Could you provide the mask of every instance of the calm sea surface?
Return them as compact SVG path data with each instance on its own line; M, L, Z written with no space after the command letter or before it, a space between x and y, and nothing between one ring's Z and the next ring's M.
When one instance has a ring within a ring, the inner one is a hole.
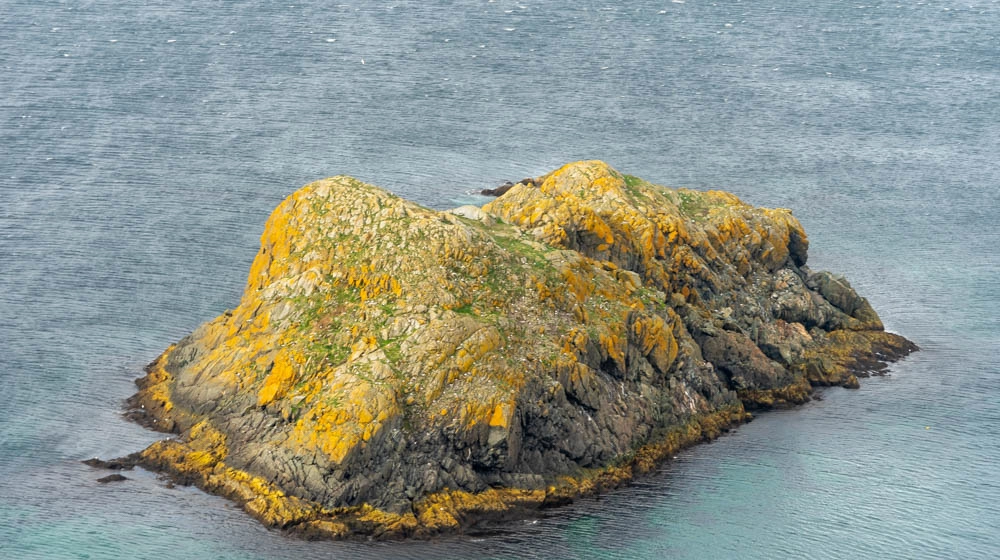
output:
M0 6L0 547L1 558L324 558L997 558L1000 554L1000 6L997 0L771 2L678 0L553 2L490 0L363 2L4 0ZM604 159L620 170L667 185L731 190L752 204L792 208L811 236L811 266L845 273L881 314L887 326L924 348L856 391L825 390L822 402L768 414L711 444L685 451L659 473L625 489L492 532L425 543L306 543L264 528L226 501L190 488L169 488L149 472L133 472L127 482L104 486L80 460L138 451L158 437L119 416L141 368L172 342L237 302L266 217L278 202L305 182L337 174L351 174L437 209L481 200L471 192L584 158Z

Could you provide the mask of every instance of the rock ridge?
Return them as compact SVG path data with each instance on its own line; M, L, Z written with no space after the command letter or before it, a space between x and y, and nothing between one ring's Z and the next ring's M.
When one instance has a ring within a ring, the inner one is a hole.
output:
M917 349L910 341L885 331L877 314L843 277L807 268L808 238L789 210L753 208L727 192L664 188L617 171L601 161L571 163L542 177L513 184L487 205L437 213L350 177L340 176L311 183L289 196L269 217L240 303L170 347L148 367L128 405L131 419L174 435L114 464L140 465L236 501L265 524L312 537L424 537L524 515L626 482L686 446L709 439L750 418L749 411L806 402L814 385L858 386L858 379Z

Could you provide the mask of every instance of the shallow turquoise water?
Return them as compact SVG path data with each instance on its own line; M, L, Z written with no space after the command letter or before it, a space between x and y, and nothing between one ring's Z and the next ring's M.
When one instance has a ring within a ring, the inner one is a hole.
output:
M1000 3L736 2L578 2L564 8L533 2L352 3L34 2L11 0L0 7L0 310L0 499L0 558L333 558L436 557L459 558L994 558L1000 550L1000 370L995 357L1000 335L1000 237L996 213L1000 206ZM843 272L880 312L888 328L915 340L923 349L858 391L827 390L822 400L791 411L769 413L713 443L683 452L660 472L626 489L487 534L423 543L311 543L264 529L228 503L190 488L169 488L150 473L135 472L126 484L102 486L80 459L123 455L153 442L157 436L121 419L120 409L142 367L170 343L237 302L265 217L284 196L311 179L349 173L438 209L477 199L471 192L584 158L602 158L620 170L668 185L731 190L753 204L793 208L811 236L810 266Z

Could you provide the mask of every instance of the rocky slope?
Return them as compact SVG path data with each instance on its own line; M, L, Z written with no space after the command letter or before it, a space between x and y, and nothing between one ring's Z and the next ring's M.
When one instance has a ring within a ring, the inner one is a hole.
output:
M602 162L578 162L514 187L488 205L437 213L346 176L311 183L286 199L269 218L240 304L169 348L150 366L130 402L132 418L175 435L125 459L236 500L267 525L312 535L424 536L515 516L622 483L682 447L714 436L749 417L747 410L807 401L813 384L857 386L857 378L916 348L902 337L884 332L876 312L840 277L806 268L807 236L789 211L752 208L728 193L668 189L619 173Z

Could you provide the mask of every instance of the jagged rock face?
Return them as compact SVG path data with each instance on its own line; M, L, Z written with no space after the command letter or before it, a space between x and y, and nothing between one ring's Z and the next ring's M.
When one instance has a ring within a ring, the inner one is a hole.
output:
M309 184L285 200L270 216L240 304L168 349L149 369L132 401L134 417L182 437L153 445L134 460L237 500L267 524L334 536L353 534L427 534L556 502L627 479L664 455L746 418L743 408L804 401L812 384L856 384L854 373L911 350L908 341L883 332L876 313L842 278L805 269L807 237L789 211L756 209L725 193L666 189L619 173L600 162L578 162L532 182L524 181L481 209L465 207L453 213L434 212L345 176Z

